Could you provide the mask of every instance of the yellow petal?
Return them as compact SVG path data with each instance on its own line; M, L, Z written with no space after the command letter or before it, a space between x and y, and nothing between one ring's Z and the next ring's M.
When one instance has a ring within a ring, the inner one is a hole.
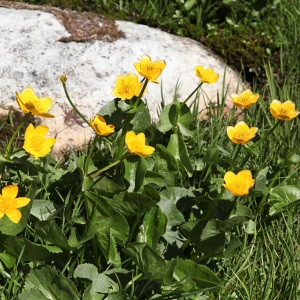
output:
M2 189L2 196L5 197L12 198L16 198L18 193L18 186L14 185L10 185L5 187Z
M16 201L17 205L16 208L24 207L25 206L30 202L30 198L22 197L18 197L17 199L16 197Z
M15 209L16 210L13 210L8 213L6 213L7 217L14 223L19 223L20 220L22 216L21 212L19 210Z

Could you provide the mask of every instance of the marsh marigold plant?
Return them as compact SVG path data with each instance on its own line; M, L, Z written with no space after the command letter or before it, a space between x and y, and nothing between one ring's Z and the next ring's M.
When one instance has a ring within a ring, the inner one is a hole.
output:
M242 144L242 145L246 143L255 137L255 135L258 129L257 127L253 127L249 128L247 124L243 121L239 121L234 127L232 126L228 126L227 129L227 134L229 138L233 143L238 144Z
M243 170L238 173L239 174L234 174L233 172L229 171L225 173L224 178L225 183L223 185L226 189L230 191L233 195L238 196L244 196L248 194L250 189L254 186L255 182L255 179L252 179L252 173L248 170Z
M18 190L18 186L14 185L10 185L5 187L2 189L2 194L0 194L0 218L3 218L5 214L13 223L19 223L20 220L22 216L21 212L17 209L25 206L30 202L30 198L22 197L18 197L17 199Z
M115 88L112 92L113 95L122 100L132 99L134 96L138 97L142 89L143 85L139 80L137 75L133 73L131 73L124 76L117 76L117 78L115 84Z
M37 115L41 117L52 118L54 117L54 115L47 113L51 107L52 105L52 99L48 97L39 98L35 93L33 88L29 86L28 86L21 92L20 93L16 92L16 99L18 104L21 109L25 114L30 113L33 115Z
M204 67L202 66L196 66L194 70L195 72L197 77L199 77L202 82L205 83L211 84L215 82L219 79L219 74L214 73L214 70L211 68L204 69Z
M44 125L40 125L35 128L32 124L31 125L30 123L25 132L25 138L23 148L29 153L36 159L46 156L51 150L51 147L55 144L56 140L55 138L47 138L45 137L48 131L48 127Z
M241 94L237 94L235 93L231 95L234 105L240 108L245 108L247 109L251 107L256 103L259 98L259 94L253 94L251 90L249 89L245 89Z
M130 131L126 133L125 140L126 147L128 151L128 152L133 153L142 157L146 157L154 152L155 148L154 147L145 145L146 140L145 135L144 133L140 133L136 135L133 131Z
M112 124L107 125L105 120L103 116L97 115L93 118L95 119L90 118L90 124L92 128L98 135L103 136L108 136L112 134L115 130L115 126Z
M157 79L160 76L166 65L166 63L164 60L160 60L153 62L152 61L151 57L148 55L143 55L140 62L136 62L135 61L134 66L136 70L141 76L146 78L147 80L158 84Z
M293 101L289 100L285 101L287 102L282 103L278 100L273 100L270 105L270 111L273 116L278 119L283 120L287 120L289 121L296 117L299 113L299 111L297 110L295 110L295 104Z

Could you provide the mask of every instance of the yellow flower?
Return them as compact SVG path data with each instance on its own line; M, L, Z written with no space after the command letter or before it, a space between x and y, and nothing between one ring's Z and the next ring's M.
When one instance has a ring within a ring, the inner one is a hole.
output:
M5 214L11 221L18 224L22 216L21 212L17 209L25 206L30 202L30 198L22 197L16 198L18 193L18 186L12 185L11 185L4 187L2 190L2 196L0 193L0 218L4 218L3 217Z
M259 94L253 94L251 90L249 89L247 89L244 91L239 95L234 93L231 96L233 100L234 105L235 105L240 108L249 108L254 105L257 101L259 97Z
M135 62L134 65L136 69L137 72L142 76L155 83L158 83L156 79L160 76L162 72L166 65L166 62L163 60L152 62L151 57L147 55L143 55L141 59L141 62Z
M31 112L33 116L34 115L38 115L42 117L46 117L51 118L55 117L51 114L46 113L51 107L52 103L52 99L48 97L38 98L35 93L33 89L33 88L28 86L20 93L16 92L16 99L18 103L19 106L25 114Z
M300 112L297 110L295 110L295 104L293 101L289 100L285 101L287 102L282 103L278 100L273 100L271 103L270 107L270 111L273 116L278 119L283 120L291 120L297 116Z
M132 153L136 154L142 157L146 157L154 152L155 148L150 146L145 145L145 141L146 141L144 133L140 133L137 135L132 131L130 131L126 133L125 140L126 147L129 152Z
M238 173L239 174L234 174L233 172L229 171L225 173L224 178L225 184L222 185L234 195L237 196L243 196L248 194L250 189L254 186L255 182L255 179L252 179L252 175L250 171L248 170L243 170Z
M90 118L90 124L93 129L98 135L103 136L107 136L111 134L115 131L115 126L111 124L109 125L107 125L105 120L102 116L98 115L96 115L94 119Z
M209 68L208 68L205 70L203 66L196 66L194 70L195 70L196 76L200 78L203 83L207 83L211 84L217 81L219 77L219 74L215 74L213 69Z
M55 144L56 140L55 138L45 138L46 135L48 131L48 127L44 125L40 125L35 128L32 124L29 124L29 125L26 130L25 135L25 139L23 147L27 152L34 156L35 159L45 156L51 151L51 147Z
M239 121L235 126L236 127L228 126L227 129L227 134L229 138L233 143L238 144L242 144L242 145L254 138L255 135L258 129L257 127L253 127L249 128L247 124L243 121Z
M124 100L133 98L133 96L139 96L140 93L143 85L141 82L139 82L137 74L131 73L124 76L117 76L117 78L115 84L115 89L112 91L113 95Z

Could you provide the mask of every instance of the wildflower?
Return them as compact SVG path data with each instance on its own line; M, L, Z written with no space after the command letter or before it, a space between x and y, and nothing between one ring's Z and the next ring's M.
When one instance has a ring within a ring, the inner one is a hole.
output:
M151 57L147 55L143 55L141 59L141 62L135 62L134 65L136 69L137 72L142 76L155 83L158 83L157 79L161 74L167 63L163 60L152 62Z
M30 123L25 132L25 139L23 147L27 152L34 156L35 159L39 159L37 158L45 156L50 152L52 146L55 144L56 140L55 138L45 138L46 135L48 131L48 127L44 125L40 125L35 128L32 124L31 125Z
M237 196L243 196L248 194L250 189L254 186L255 182L255 179L252 179L252 175L250 171L248 170L243 170L238 173L239 174L234 174L233 172L229 171L225 173L224 178L225 184L222 185L234 195Z
M18 103L19 106L25 114L28 113L32 113L32 115L38 115L42 117L46 117L51 118L55 117L51 114L46 113L51 107L52 103L52 99L48 97L38 98L35 93L33 88L29 86L28 86L20 93L16 92L16 99Z
M144 133L140 133L137 135L132 131L130 131L126 133L125 140L126 147L129 152L132 153L136 154L142 157L146 157L154 152L155 148L150 146L145 145L145 141L146 141Z
M234 105L235 105L240 108L247 108L247 109L254 105L257 101L259 97L259 94L253 94L251 90L250 89L246 89L239 95L234 93L231 96L233 100Z
M90 125L97 134L101 136L107 136L111 134L115 131L115 126L111 124L109 125L107 125L105 120L102 116L98 115L96 115L94 119L90 118Z
M113 95L117 97L123 99L121 100L131 99L135 96L139 96L140 93L143 85L141 82L139 82L137 74L131 73L124 76L117 76L117 78L115 84L115 89L112 91Z
M209 68L208 68L205 70L203 66L196 66L194 70L195 70L196 76L200 78L203 83L207 83L211 84L217 81L219 77L219 74L215 74L213 69Z
M2 190L2 194L0 194L0 218L4 218L3 217L5 214L11 221L18 224L22 216L21 212L17 209L25 206L30 202L30 198L22 197L16 198L18 193L18 186L12 185L11 185L4 187Z
M255 135L258 129L257 127L253 127L249 128L247 124L243 121L239 121L235 126L236 127L228 126L227 129L227 134L229 138L233 143L238 144L242 144L242 145L254 138Z
M273 116L278 119L283 120L291 120L297 116L300 112L297 110L295 110L295 104L293 101L289 100L285 101L287 102L282 103L278 100L273 100L270 105L270 111Z

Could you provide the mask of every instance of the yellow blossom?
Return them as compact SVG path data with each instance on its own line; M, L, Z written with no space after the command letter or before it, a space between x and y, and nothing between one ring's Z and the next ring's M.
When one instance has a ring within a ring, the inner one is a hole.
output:
M136 69L137 72L142 76L155 83L158 83L157 79L161 74L167 63L163 60L161 60L153 62L152 61L151 57L147 55L143 55L140 62L135 62L134 65Z
M144 133L140 133L136 135L133 131L130 131L126 133L125 140L126 147L129 152L132 153L136 154L142 157L146 157L154 152L155 148L154 147L145 145L145 141L146 141Z
M234 105L235 105L240 108L247 108L247 109L254 105L257 101L259 97L259 94L253 94L251 90L250 89L246 89L239 95L235 93L231 95Z
M227 129L227 134L229 138L233 143L238 144L242 144L242 145L254 138L255 135L258 129L257 127L253 127L249 128L247 124L243 121L239 121L235 126L236 127L230 126L228 126Z
M115 126L111 124L109 125L107 125L105 120L102 116L98 115L96 115L94 119L90 118L90 124L93 129L98 135L103 136L107 136L111 134L115 131Z
M56 140L55 138L45 138L46 135L48 131L48 127L44 125L40 125L35 128L32 124L29 124L29 125L26 130L25 135L25 139L23 147L27 152L34 156L35 159L46 156L51 150L51 147L55 144Z
M117 97L123 99L121 100L131 99L135 96L139 96L140 93L143 85L139 80L137 75L133 73L131 73L124 76L117 76L117 78L115 84L115 89L112 91L113 95Z
M225 173L224 178L225 184L222 185L234 195L237 196L244 196L248 194L250 189L254 186L255 182L255 179L252 179L252 175L250 171L248 170L243 170L238 173L239 174L234 174L233 172L229 171Z
M270 111L273 116L278 119L283 120L291 120L297 116L300 112L297 110L295 110L295 104L293 101L289 100L285 101L287 102L282 103L278 100L273 100L271 103L270 107Z
M16 99L19 106L25 114L30 112L33 115L38 115L42 117L54 118L52 117L55 117L51 114L47 114L48 111L51 107L52 103L52 99L48 97L38 98L35 93L33 88L29 86L28 86L20 93L16 92Z
M11 221L18 224L22 216L21 212L17 209L25 206L30 202L30 198L22 197L16 198L18 193L18 186L12 185L11 185L4 187L2 190L2 194L0 194L0 218L4 218L3 217L5 214Z
M215 74L213 69L209 68L205 69L204 68L203 66L196 66L194 70L196 74L196 76L200 78L203 83L207 83L211 84L217 81L219 77L219 74Z

